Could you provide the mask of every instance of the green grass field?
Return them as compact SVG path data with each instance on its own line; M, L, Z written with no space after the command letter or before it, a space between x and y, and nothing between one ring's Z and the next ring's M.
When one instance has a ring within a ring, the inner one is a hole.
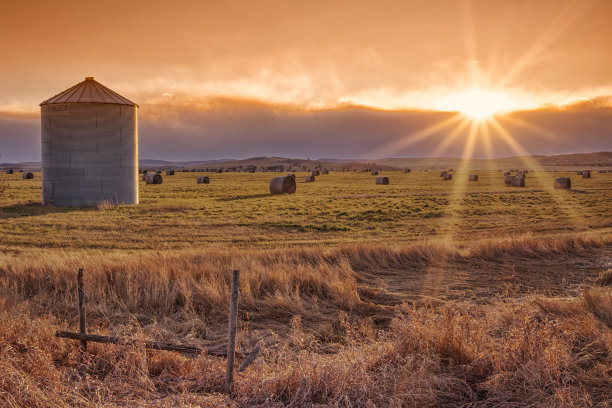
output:
M612 174L593 174L593 179L583 179L573 173L528 173L526 188L512 188L504 186L502 172L481 170L478 182L467 182L467 173L455 173L452 181L440 181L439 172L380 172L390 178L390 186L376 185L370 173L334 173L319 176L315 183L304 183L305 173L297 173L297 194L275 196L269 194L268 184L274 173L233 173L211 174L211 185L196 185L197 173L178 173L174 176L164 176L163 185L150 185L140 182L140 205L91 208L41 206L40 173L35 173L35 180L22 180L19 174L8 176L11 183L0 208L0 249L15 250L40 247L118 250L198 248L204 246L237 246L249 248L273 248L291 246L360 243L406 243L438 238L460 242L528 233L547 234L601 230L612 227L609 199L612 188ZM553 190L553 178L570 175L574 186L570 191Z

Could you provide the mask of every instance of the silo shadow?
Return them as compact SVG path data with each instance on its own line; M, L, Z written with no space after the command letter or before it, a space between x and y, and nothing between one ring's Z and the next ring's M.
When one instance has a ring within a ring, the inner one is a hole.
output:
M70 213L80 211L98 211L97 206L86 207L58 206L33 202L27 202L29 203L24 203L0 206L0 219L25 217L38 216L42 216L50 214L65 213Z

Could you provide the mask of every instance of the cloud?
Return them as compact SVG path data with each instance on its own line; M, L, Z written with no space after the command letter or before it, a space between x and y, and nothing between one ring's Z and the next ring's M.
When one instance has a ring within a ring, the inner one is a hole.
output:
M308 109L301 106L265 103L250 99L218 98L199 98L192 96L176 95L172 97L160 97L152 103L142 104L139 113L140 157L176 160L232 158L259 156L361 158L444 156L461 156L468 138L469 124L458 130L460 118L444 126L439 125L451 121L457 114L450 112L404 110L388 111L348 105L325 109ZM560 108L518 112L497 118L501 124L526 151L532 154L550 154L612 150L612 108L606 107L606 98L598 99ZM0 161L27 161L40 159L40 120L38 115L0 114ZM473 157L499 157L516 155L520 153L508 145L495 129L490 129L490 139L478 136Z

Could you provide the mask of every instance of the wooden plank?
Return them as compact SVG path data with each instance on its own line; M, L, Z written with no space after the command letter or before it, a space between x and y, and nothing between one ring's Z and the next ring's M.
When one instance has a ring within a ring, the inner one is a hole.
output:
M238 372L242 372L244 370L253 363L260 352L261 350L259 344L256 344L252 351L247 355L246 356L241 363L238 369Z
M231 394L233 385L233 375L235 356L235 343L236 339L237 317L238 298L239 286L239 278L240 272L234 269L232 278L229 319L228 330L228 343L227 354L226 377L225 391L227 394Z
M78 295L78 303L79 325L79 332L84 335L86 334L86 322L84 300L83 277L83 269L78 269L77 277ZM81 348L83 352L87 351L87 340L81 340Z
M148 349L174 351L191 354L206 354L216 356L225 357L228 353L224 350L217 350L203 349L199 347L152 341L147 341L125 338L121 338L113 336L107 336L91 334L86 334L64 331L56 331L55 335L57 337L83 341L131 346L143 346ZM238 351L238 355L242 356L245 354Z

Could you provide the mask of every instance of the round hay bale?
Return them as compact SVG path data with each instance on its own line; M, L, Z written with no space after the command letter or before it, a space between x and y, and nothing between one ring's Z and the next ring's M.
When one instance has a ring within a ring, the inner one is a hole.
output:
M598 173L603 174L607 172L604 170L599 170Z
M571 181L569 177L559 177L561 178L556 178L554 181L554 189L571 189Z
M521 177L514 177L512 180L512 186L515 187L525 187L525 179Z
M452 180L452 174L449 174L447 173L442 176L443 177L443 181Z
M376 176L379 174L379 171L375 170L374 169L371 173L371 175Z
M33 179L34 177L33 173L29 172L23 172L22 177L22 179Z
M142 174L147 174L148 173L148 169L147 171L146 169L142 171Z
M146 173L145 172L142 176L142 181L146 181L148 174Z
M469 181L478 181L478 175L474 174L470 174L472 175L469 175L468 180Z
M311 173L312 176L318 176L320 175L320 171L318 170L313 170Z
M322 174L326 175L329 174L329 170L327 169L323 169L322 172Z
M504 172L504 176L509 176L512 174L509 172Z
M577 175L581 175L584 173L581 171L577 171L576 173Z
M210 180L208 176L200 176L198 177L197 178L197 184L209 184L210 182Z
M504 179L505 185L507 186L511 186L513 185L513 181L515 178L515 176L510 175L506 175Z
M157 174L148 173L150 174L146 174L145 180L146 184L162 184L163 180L162 176L163 175L155 173Z
M175 174L175 170L167 170L166 173L167 176L173 176Z
M411 171L412 170L408 168L403 171L406 173L410 173Z
M270 182L270 190L271 194L290 194L295 193L296 189L296 185L295 174L285 176L277 177L273 178Z
M160 170L158 170L157 169L156 174L160 174L161 176L162 171Z
M13 174L14 172L14 170L12 169L8 169L7 171L6 169L6 174Z
M389 178L387 177L377 177L375 181L376 184L384 185L388 185L389 183Z
M305 182L315 182L315 176L313 175L307 175L305 178Z
M443 171L440 173L440 177L443 177L447 174L449 173L447 171Z
M582 178L591 178L591 174L589 170L588 172L583 172L582 174Z

